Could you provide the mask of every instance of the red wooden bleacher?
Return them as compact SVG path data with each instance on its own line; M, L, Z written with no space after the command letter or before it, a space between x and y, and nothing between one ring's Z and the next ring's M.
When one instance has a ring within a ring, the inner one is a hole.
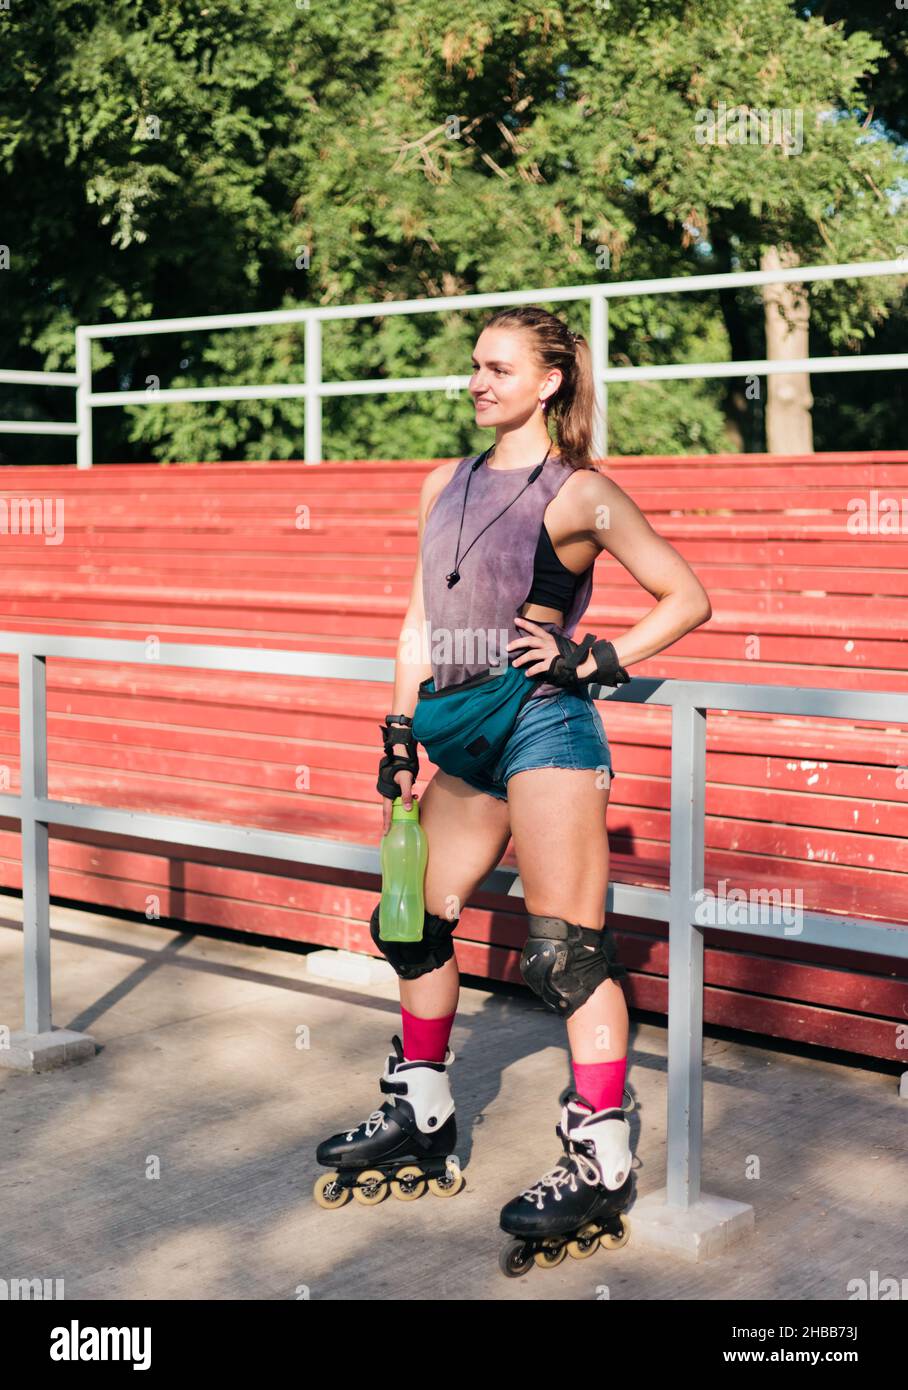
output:
M2 630L271 647L393 657L415 562L417 492L431 461L231 464L5 469L2 496L64 499L64 541L50 546L42 536L3 534ZM780 458L759 456L609 459L603 466L692 564L711 595L713 619L633 674L847 689L908 690L908 573L905 534L855 534L848 525L855 498L908 496L908 452ZM377 845L381 815L375 777L389 686L48 660L50 796ZM908 924L908 731L877 724L716 713L708 717L706 884L802 890L805 908ZM64 899L143 913L155 897L164 917L373 953L368 921L380 884L371 876L238 857L57 828L51 842L51 892ZM896 1023L908 1016L905 965L889 959L706 930L707 1020L899 1061ZM615 879L666 886L669 821L669 712L601 703L617 773L608 814ZM525 925L513 898L480 893L460 919L458 957L464 972L516 981ZM615 918L633 1006L665 1012L668 931L659 924ZM579 629L613 635L642 616L653 601L610 556L600 556L591 606ZM0 655L0 760L18 791L18 695L15 657ZM18 823L0 822L0 871L6 887L21 887Z

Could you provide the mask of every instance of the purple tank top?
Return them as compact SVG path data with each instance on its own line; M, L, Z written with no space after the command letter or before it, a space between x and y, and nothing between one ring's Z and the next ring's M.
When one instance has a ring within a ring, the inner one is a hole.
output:
M424 528L422 547L423 590L427 645L425 649L437 690L461 682L485 668L502 664L508 658L507 643L528 633L513 623L533 584L535 554L547 506L574 470L559 460L549 458L538 478L528 487L524 486L536 465L510 470L489 469L484 462L472 475L460 539L459 582L449 589L445 577L453 570L465 490L471 467L479 454L462 459L451 478L434 501ZM561 627L550 620L539 624L548 630L572 636L589 603L593 585L593 565L577 578L574 595ZM540 682L533 697L558 692L557 686ZM492 520L513 500L502 516ZM471 544L489 522L488 529ZM510 655L522 655L519 648Z

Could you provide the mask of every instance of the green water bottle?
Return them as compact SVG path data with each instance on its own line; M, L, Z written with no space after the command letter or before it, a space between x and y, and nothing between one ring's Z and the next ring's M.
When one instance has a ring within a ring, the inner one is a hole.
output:
M419 810L417 798L413 796L411 809L405 809L402 798L395 799L392 805L392 821L387 833L381 840L380 856L382 875L382 890L379 915L379 936L384 941L413 942L422 940L424 921L424 881L428 855L428 841L419 824Z

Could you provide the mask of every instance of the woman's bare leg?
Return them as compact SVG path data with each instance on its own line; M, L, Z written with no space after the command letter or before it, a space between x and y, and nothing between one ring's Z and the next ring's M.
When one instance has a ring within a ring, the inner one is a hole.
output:
M510 837L509 803L474 789L460 779L438 770L419 800L421 826L428 839L429 850L424 893L426 910L450 920L458 917L476 889L498 863ZM459 973L454 955L441 967L412 980L399 980L401 1006L418 1018L443 1018L455 1013L459 996Z
M603 928L610 861L605 819L611 781L605 771L541 768L515 773L508 782L510 821L527 912L555 916L597 930ZM591 997L566 1022L572 1059L581 1064L620 1060L628 1054L628 1012L623 989L614 979L605 979Z

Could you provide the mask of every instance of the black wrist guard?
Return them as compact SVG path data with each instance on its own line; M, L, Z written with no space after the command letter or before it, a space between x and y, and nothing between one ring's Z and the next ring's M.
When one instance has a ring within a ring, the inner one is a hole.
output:
M629 682L630 678L625 669L620 666L614 646L607 639L599 639L588 633L578 645L563 633L552 634L559 648L559 654L553 659L545 679L550 683L575 693L590 684L615 686ZM584 663L591 650L596 662L596 670L589 677L578 677L577 668Z
M412 719L403 715L387 715L383 724L379 725L383 739L385 754L379 765L377 788L381 795L393 800L402 795L400 786L394 779L395 772L406 771L412 773L414 782L418 776L419 766L416 741L412 733ZM406 754L394 753L394 744L405 744Z

